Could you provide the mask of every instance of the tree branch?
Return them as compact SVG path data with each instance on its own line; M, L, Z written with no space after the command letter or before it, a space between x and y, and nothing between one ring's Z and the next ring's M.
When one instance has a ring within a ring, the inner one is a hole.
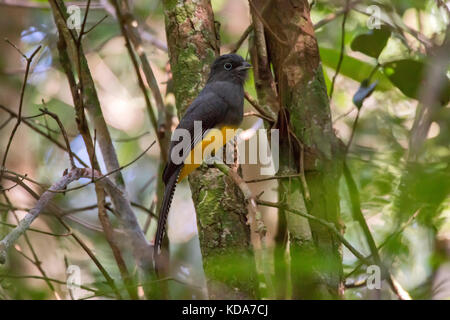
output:
M215 162L214 166L232 179L242 192L247 203L248 203L247 208L248 209L247 222L250 226L251 232L259 235L256 241L252 243L255 253L257 267L261 268L267 288L267 298L272 299L275 297L275 292L270 274L266 240L265 242L266 234L266 227L262 218L261 212L257 209L257 200L244 180L240 177L236 171L230 169L226 164Z
M9 249L22 234L29 228L31 224L36 218L42 210L44 210L50 201L55 195L51 190L57 190L62 189L72 182L77 180L82 177L84 169L76 168L68 173L55 183L45 192L44 192L35 205L23 219L19 222L18 226L11 231L0 243L0 263L5 263L6 259L6 253Z

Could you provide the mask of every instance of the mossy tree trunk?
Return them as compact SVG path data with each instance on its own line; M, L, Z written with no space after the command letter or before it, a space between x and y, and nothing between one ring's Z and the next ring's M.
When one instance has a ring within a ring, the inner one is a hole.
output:
M231 180L217 169L203 166L190 175L189 179L193 200L197 215L197 222L201 249L210 298L256 298L257 277L250 239L250 230L246 222L247 209L240 191ZM209 68L215 57L219 55L219 39L210 2L206 0L165 0L164 5L167 40L178 116L181 117L206 83Z
M310 18L308 0L295 0L291 1L270 1L265 9L265 1L254 1L253 13L256 9L266 22L264 42L256 41L256 52L265 52L257 46L267 45L268 61L260 65L272 66L276 88L278 115L277 126L280 130L280 166L279 175L296 174L304 167L305 177L304 183L299 179L282 179L279 183L279 199L285 202L288 207L305 211L311 214L334 223L340 229L339 219L340 215L339 207L338 184L342 163L339 154L339 143L333 131L328 98L321 65L317 42ZM292 292L285 286L279 284L278 297L307 298L338 298L342 293L342 261L340 244L333 234L323 226L286 212L280 211L280 233L279 242L281 254L277 255L277 283L282 284L292 280ZM262 83L271 81L270 77L262 79L255 79L256 89L267 91L258 93L259 98L268 96L267 90L272 90L273 85ZM280 266L279 260L283 255L287 241L283 234L289 234L290 268ZM259 17L253 14L254 25ZM260 53L256 60L264 58Z

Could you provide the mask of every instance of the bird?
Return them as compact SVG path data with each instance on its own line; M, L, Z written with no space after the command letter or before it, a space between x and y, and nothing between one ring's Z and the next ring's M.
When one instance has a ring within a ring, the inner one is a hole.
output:
M161 247L165 231L166 222L175 191L176 185L202 164L196 161L196 151L202 152L209 144L214 145L214 151L228 143L223 139L210 138L218 132L223 137L227 136L226 130L238 128L243 121L244 85L248 71L252 66L238 54L224 54L215 59L211 66L209 75L204 87L187 109L173 133L169 149L169 156L161 178L165 185L164 194L159 214L157 230L154 243L154 259L156 265L161 254ZM183 133L189 133L189 141L172 139ZM201 125L201 130L195 130L195 125L198 120Z

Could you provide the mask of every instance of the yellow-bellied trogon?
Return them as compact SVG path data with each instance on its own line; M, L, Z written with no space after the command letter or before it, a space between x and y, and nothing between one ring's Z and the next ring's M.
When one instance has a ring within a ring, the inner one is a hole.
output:
M236 129L241 123L243 118L244 91L243 87L247 74L247 70L252 66L237 54L226 54L217 58L213 63L206 85L189 107L174 132L173 136L177 136L177 130L185 130L189 132L190 140L187 145L188 151L184 150L182 157L185 162L173 161L175 156L181 156L173 153L179 143L186 143L186 141L171 141L168 160L162 176L165 187L164 197L160 209L154 246L155 263L159 255L165 230L165 226L170 207L175 190L176 184L202 164L193 160L195 151L201 148L201 152L211 141L211 132L218 129L222 132L222 136L226 137L225 130L230 129ZM197 120L201 122L202 131L194 130L194 125ZM223 139L222 147L227 141Z

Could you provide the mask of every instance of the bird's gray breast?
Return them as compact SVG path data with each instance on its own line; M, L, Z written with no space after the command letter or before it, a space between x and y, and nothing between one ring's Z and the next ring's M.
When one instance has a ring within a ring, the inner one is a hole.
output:
M227 111L223 120L222 123L226 125L231 125L238 126L242 122L243 118L244 91L243 86L232 82L219 82L214 86L214 90L216 94L226 102L227 107Z

